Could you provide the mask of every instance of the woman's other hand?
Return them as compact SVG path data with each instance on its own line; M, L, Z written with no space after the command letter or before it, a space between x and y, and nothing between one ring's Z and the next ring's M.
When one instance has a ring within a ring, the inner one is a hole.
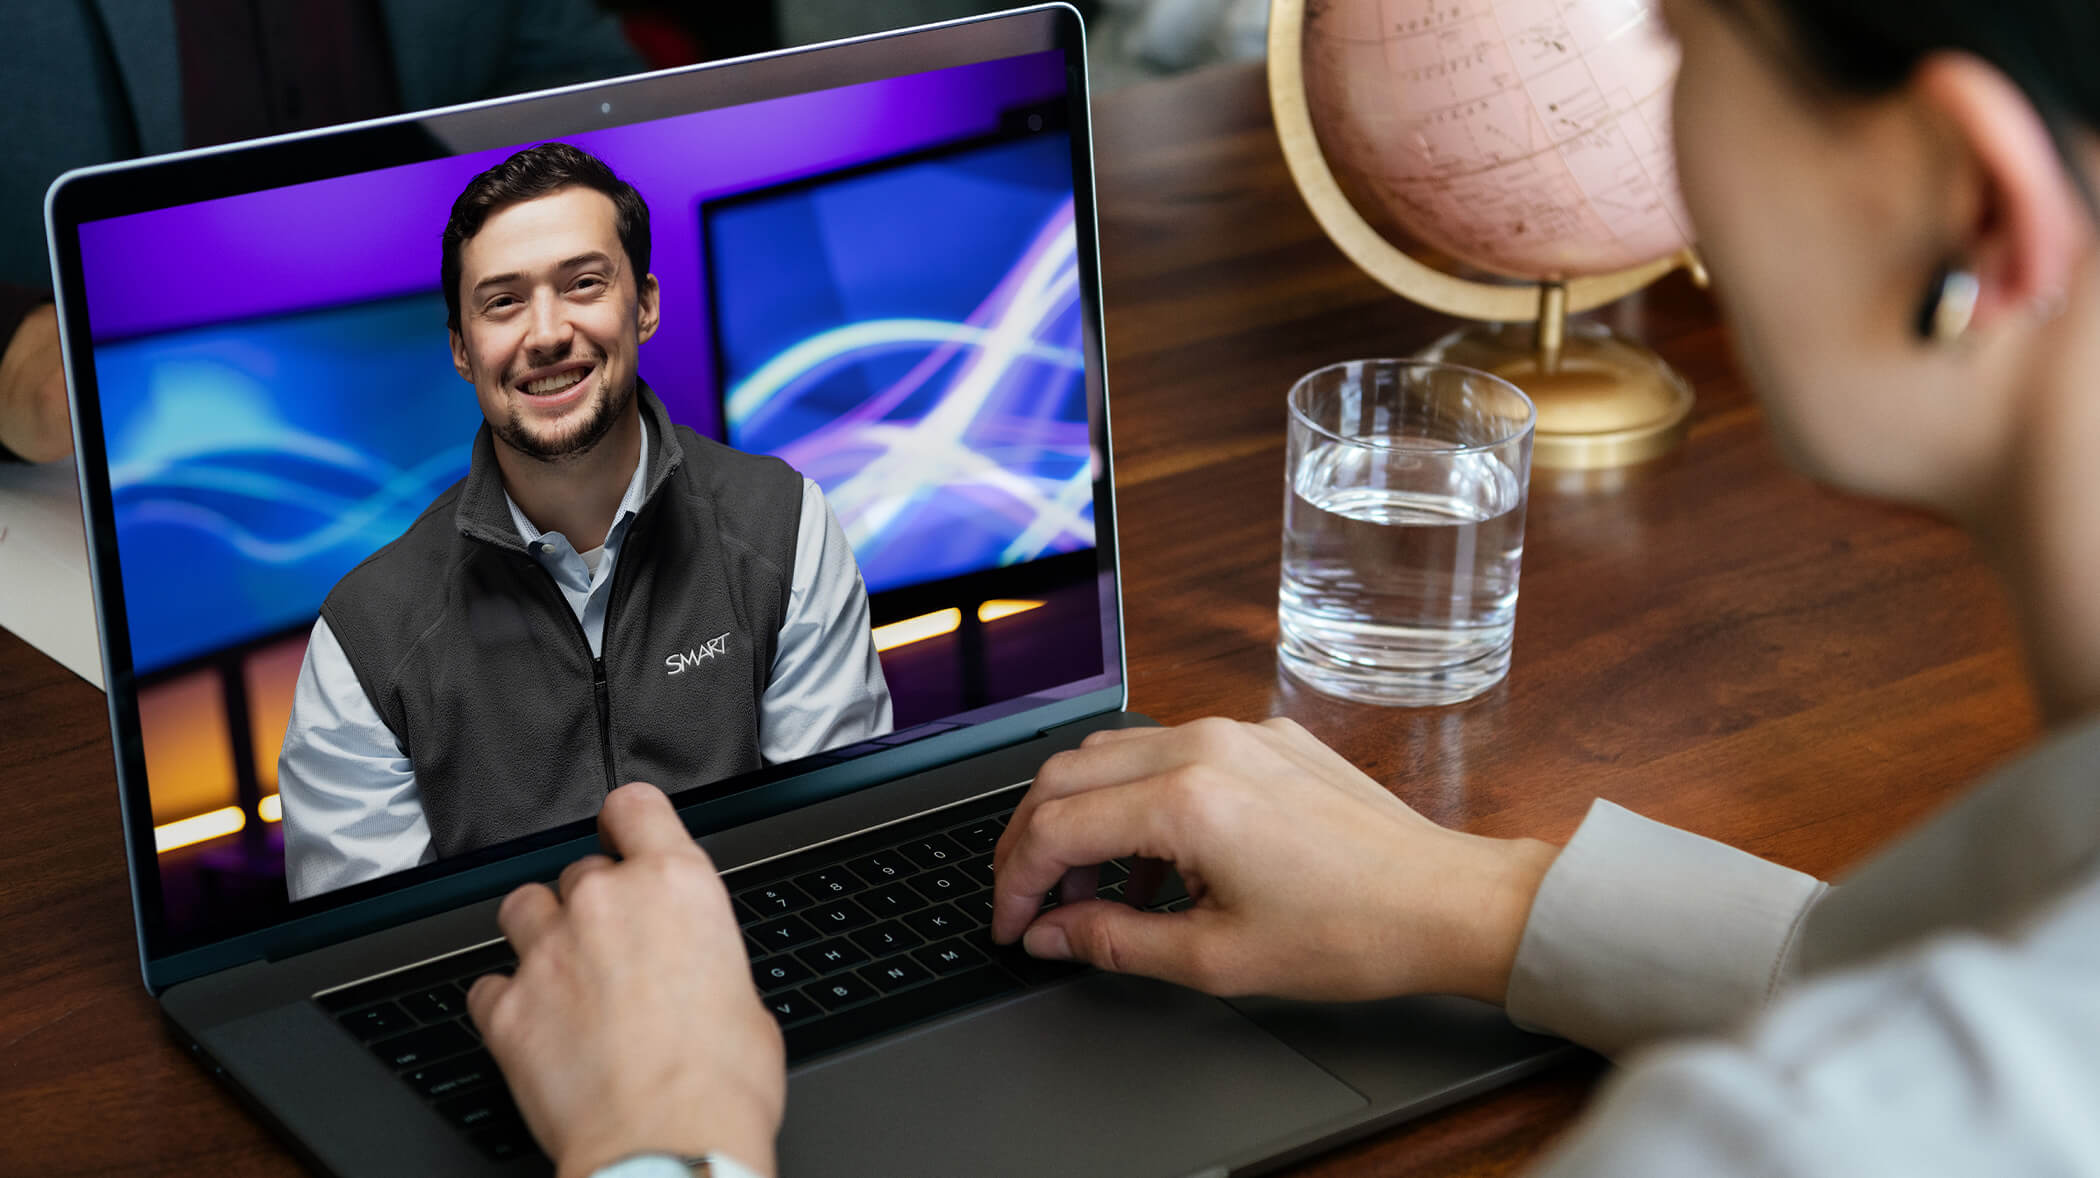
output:
M1500 1003L1533 897L1557 850L1537 840L1497 840L1444 829L1420 815L1287 718L1252 724L1212 718L1174 728L1101 731L1046 762L996 847L994 939L1046 957L1070 957L1112 970L1150 975L1220 995L1261 994L1320 1000L1359 1000L1413 993L1456 993ZM1139 857L1125 893L1141 904L1165 862L1178 869L1195 903L1177 913L1149 913L1119 902L1081 898L1037 915L1040 896L1064 879L1067 899L1092 895L1095 865L1126 856Z

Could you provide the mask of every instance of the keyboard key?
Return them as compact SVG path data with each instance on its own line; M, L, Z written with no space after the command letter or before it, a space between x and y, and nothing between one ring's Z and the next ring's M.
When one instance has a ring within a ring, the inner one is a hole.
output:
M970 1006L1019 988L1021 982L1003 970L990 965L936 980L784 1031L789 1060L795 1062Z
M924 944L924 939L898 921L888 921L850 935L852 940L875 957L883 957Z
M799 877L795 880L795 885L819 902L834 900L860 890L865 886L861 880L842 866L836 866Z
M753 969L755 982L763 993L806 980L815 976L812 970L792 956L780 955L755 963Z
M462 1093L489 1084L502 1082L500 1072L487 1051L476 1051L469 1054L413 1069L405 1073L403 1078L424 1097L435 1099Z
M538 1152L527 1130L521 1122L516 1124L503 1124L473 1132L471 1138L477 1147L492 1161L507 1161Z
M436 1022L459 1017L467 1013L464 994L458 986L448 983L443 986L404 996L400 1001L402 1008L422 1022Z
M801 992L829 1012L875 997L877 992L867 983L850 974L843 974L804 987Z
M786 915L750 927L745 931L767 951L775 952L794 948L818 939L819 933L800 917Z
M396 1003L384 1002L342 1015L339 1020L345 1028L362 1040L371 1040L404 1031L416 1024Z
M1177 871L1168 868L1153 896L1153 904L1159 908L1190 898L1185 885Z
M943 835L936 834L925 839L907 843L897 849L908 860L922 869L931 869L950 865L965 858L966 854L960 845Z
M816 1017L822 1012L820 1007L797 991L785 991L764 997L763 1002L779 1022L785 1026Z
M971 894L982 887L959 867L949 866L917 876L909 881L909 885L930 900L937 901L947 900Z
M942 904L903 917L903 923L929 941L943 939L969 931L975 926L951 905Z
M899 916L926 906L928 901L906 884L896 883L876 888L855 897L855 901L879 918L885 918Z
M874 919L867 911L851 900L843 900L808 911L804 916L813 926L826 935L845 932L872 923Z
M994 908L994 892L985 891L955 902L955 906L979 927L988 927L991 922Z
M1003 824L987 819L949 832L949 836L969 853L989 853L995 848L1003 830Z
M407 1032L373 1044L373 1049L388 1066L398 1070L428 1064L470 1049L476 1044L457 1023L442 1023Z
M436 1105L438 1111L453 1123L463 1129L498 1128L521 1122L521 1118L505 1087L497 1085L440 1101Z
M797 957L818 975L850 967L870 960L871 955L845 938L834 938L798 952Z
M912 956L936 974L955 973L983 963L987 960L983 953L965 939L957 938L919 949Z
M1111 860L1101 865L1099 869L1099 881L1104 886L1123 883L1128 877L1130 871L1123 861L1117 860Z
M970 859L959 866L977 888L991 888L994 884L994 870L993 861L989 856Z
M1087 971L1090 967L1080 962L1047 960L1031 957L1020 944L990 947L990 956L995 963L1018 976L1025 983L1032 986L1060 980Z
M891 993L916 983L928 980L933 976L926 968L905 956L899 956L875 963L857 972L885 993Z
M915 872L918 868L894 850L887 850L851 861L848 866L855 874L869 883L878 885L899 880Z
M740 892L736 900L748 910L750 918L768 918L783 915L807 906L813 901L791 883L781 882Z

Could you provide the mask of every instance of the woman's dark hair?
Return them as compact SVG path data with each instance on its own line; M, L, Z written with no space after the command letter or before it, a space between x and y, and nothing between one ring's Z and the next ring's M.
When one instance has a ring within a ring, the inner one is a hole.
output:
M1926 56L1939 51L1964 51L1993 65L2024 91L2042 118L2088 204L2100 210L2100 204L2072 149L2076 130L2100 127L2100 72L2092 60L2100 45L2100 5L2091 0L1708 0L1748 24L1756 35L1771 38L1751 8L1777 18L1784 44L1779 47L1812 84L1859 97L1881 96L1903 85Z
M474 177L454 203L442 236L441 281L446 301L448 330L458 332L461 320L461 253L465 243L479 233L489 216L506 207L541 197L569 186L583 186L606 194L614 203L616 232L638 282L649 272L650 244L649 209L640 194L597 158L566 143L547 142L522 150Z

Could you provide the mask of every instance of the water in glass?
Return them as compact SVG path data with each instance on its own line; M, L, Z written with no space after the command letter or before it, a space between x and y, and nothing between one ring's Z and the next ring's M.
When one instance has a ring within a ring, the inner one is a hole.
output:
M1466 699L1493 686L1508 670L1521 555L1527 479L1498 454L1389 436L1296 446L1285 508L1279 654L1287 669L1317 687L1350 698L1397 705L1434 705Z

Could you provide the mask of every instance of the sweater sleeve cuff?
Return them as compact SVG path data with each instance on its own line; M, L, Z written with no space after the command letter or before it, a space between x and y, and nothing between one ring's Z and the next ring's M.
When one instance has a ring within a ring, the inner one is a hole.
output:
M1505 1006L1512 1020L1528 1029L1552 1032L1609 1055L1661 1037L1717 1030L1761 1007L1782 978L1798 927L1827 886L1809 876L1705 838L1654 822L1600 799L1546 875L1530 913L1512 970Z

